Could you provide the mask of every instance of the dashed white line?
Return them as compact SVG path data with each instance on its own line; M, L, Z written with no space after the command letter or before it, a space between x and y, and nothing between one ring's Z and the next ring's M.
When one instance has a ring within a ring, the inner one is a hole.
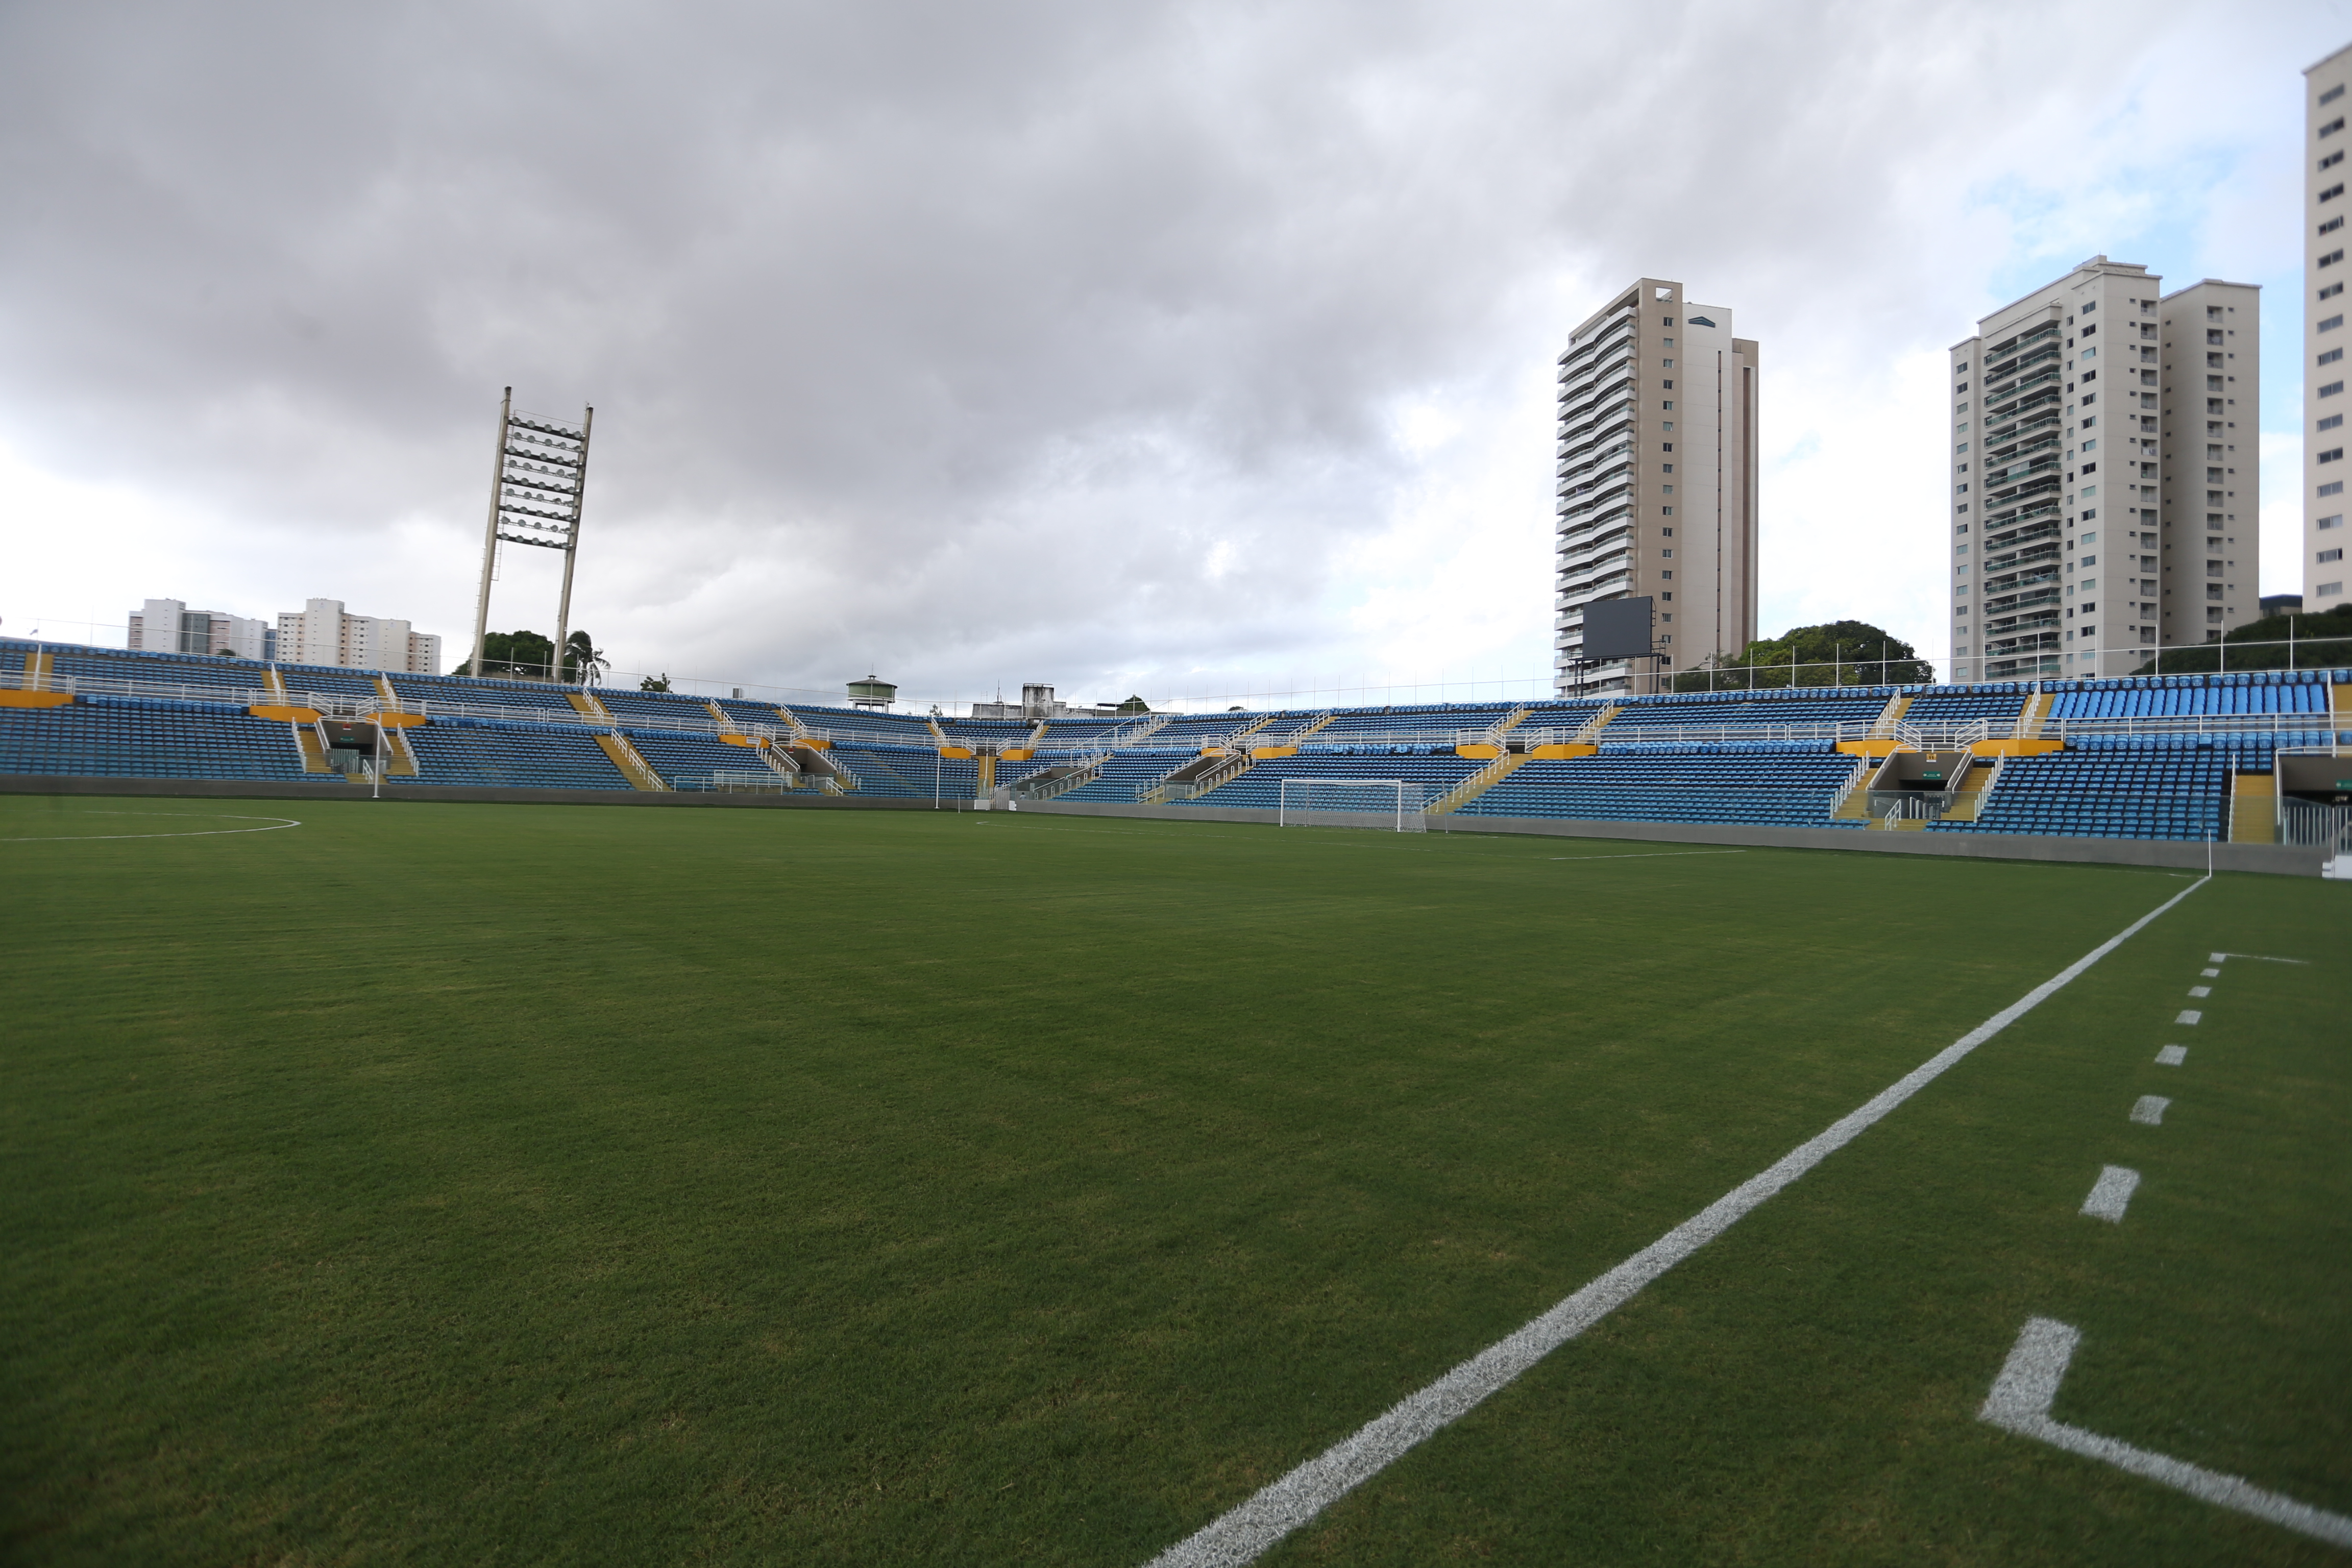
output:
M2191 986L2187 994L2193 998L2202 998L2210 996L2211 993L2211 987L2202 985Z
M2311 961L2270 955L2263 955L2245 953L2217 953L2210 954L2211 963L2220 963L2229 958L2241 958L2257 961L2307 966Z
M2185 1009L2179 1014L2174 1021L2177 1025L2196 1026L2201 1022L2201 1010Z
M2129 1114L2131 1122L2153 1126L2161 1124L2165 1111L2171 1101L2167 1098L2154 1095L2143 1095L2137 1100Z
M2000 1428L2116 1467L2221 1507L2235 1510L2335 1545L2352 1547L2352 1520L2259 1488L2242 1479L2144 1450L2053 1419L2049 1412L2082 1336L2074 1328L2049 1319L2032 1318L2026 1323L1979 1413L1981 1420Z
M2179 1044L2167 1044L2160 1048L2155 1058L2156 1064L2175 1067L2184 1064L2188 1052L2186 1047Z
M2207 978L2218 977L2221 973L2220 968L2210 967L2200 970L2200 976Z
M1654 1280L1856 1137L2201 887L2210 876L2179 892L1768 1168L1505 1338L1492 1344L1151 1560L1150 1568L1237 1568L1253 1561L1423 1441L1467 1414L1558 1348L1600 1321Z
M2080 1214L2118 1224L2123 1220L2129 1202L2140 1180L2139 1173L2126 1168L2109 1165L2105 1167L2081 1208Z

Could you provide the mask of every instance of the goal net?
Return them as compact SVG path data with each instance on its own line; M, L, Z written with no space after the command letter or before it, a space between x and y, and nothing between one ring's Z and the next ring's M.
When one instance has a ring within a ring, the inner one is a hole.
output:
M1417 781L1300 779L1281 780L1278 821L1281 826L1349 826L1402 832L1426 831L1424 784Z

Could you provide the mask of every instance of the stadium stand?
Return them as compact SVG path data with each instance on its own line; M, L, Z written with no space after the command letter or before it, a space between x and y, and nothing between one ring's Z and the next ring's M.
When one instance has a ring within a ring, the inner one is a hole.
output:
M1784 746L1748 743L1605 747L1594 757L1533 760L1461 808L1460 816L1599 820L1827 826L1835 798L1858 771L1858 759L1837 752L1831 742Z
M754 750L719 740L715 735L690 733L664 729L629 728L624 731L632 745L658 776L675 788L698 789L709 788L713 773L764 774L771 771ZM787 780L777 774L775 784L783 788Z
M389 677L399 710L423 720L399 731L416 772L394 749L393 782L412 785L582 789L709 788L715 773L793 783L721 731L804 728L827 739L849 795L882 799L961 799L1028 781L1070 803L1124 804L1202 788L1192 805L1274 807L1286 778L1414 780L1461 816L1912 827L1936 831L2181 839L2273 832L2277 752L2352 749L2352 670L2303 670L1959 686L1664 694L1606 705L1597 701L1490 702L1055 720L1038 726L811 705L785 712L761 701L402 674ZM367 671L0 640L0 773L36 776L288 782L334 787L375 753L351 751L351 724L384 705L383 678ZM1981 765L1960 770L1966 793L1895 792L1904 809L1882 817L1890 785L1857 788L1890 751L1972 747ZM1594 755L1535 754L1582 729ZM307 706L332 709L327 724L288 723ZM628 774L641 757L656 777ZM1187 783L1154 795L1175 773Z
M584 729L457 717L411 728L404 733L417 758L419 784L629 791L633 786Z
M1119 752L1105 762L1096 779L1061 794L1059 800L1079 803L1131 803L1171 773L1198 757L1197 749L1145 747Z
M0 707L0 773L106 777L341 782L339 774L308 774L288 724L251 717L241 705L91 695L65 707L40 709Z
M1965 722L1979 720L2013 721L2021 714L2031 693L2030 686L2020 683L1995 684L1931 689L1916 696L1904 713L1905 721L1916 724Z
M1398 746L1342 746L1333 750L1303 751L1297 756L1265 761L1183 804L1197 806L1277 807L1281 784L1285 779L1391 779L1423 783L1428 798L1433 799L1476 771L1483 763L1457 757L1450 748Z

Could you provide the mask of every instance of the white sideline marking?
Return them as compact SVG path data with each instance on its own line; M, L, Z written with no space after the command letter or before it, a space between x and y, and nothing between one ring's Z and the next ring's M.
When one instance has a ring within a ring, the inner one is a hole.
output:
M72 815L141 816L163 818L232 820L267 823L268 826L147 834L48 836L0 838L0 842L42 842L151 838L171 837L218 836L271 831L303 825L299 820L246 816L225 814L185 814L91 812Z
M1652 1282L1860 1134L2209 881L2210 875L2178 893L1777 1162L1510 1334L1489 1346L1151 1560L1147 1568L1236 1568L1256 1558L1425 1439L1464 1415L1555 1350L1601 1321Z
M2126 1168L2109 1165L2105 1167L2081 1208L2082 1215L2120 1224L2124 1218L2127 1205L2141 1178L2137 1172Z
M2352 1547L2352 1519L2304 1504L2231 1476L2151 1452L2053 1420L2048 1413L2082 1336L2071 1326L2039 1317L2028 1320L1979 1414L1983 1422L2086 1458L2095 1459L2221 1507L2238 1511L2337 1546Z
M2221 969L2214 967L2208 967L2200 971L2200 977L2208 978L2218 977L2221 973Z
M2261 962L2268 962L2306 966L2311 961L2274 956L2241 953L2215 953L2210 955L2211 961L2218 963L2231 957L2244 958Z
M2188 1053L2185 1046L2175 1044L2167 1044L2160 1048L2155 1058L2156 1064L2177 1067L2182 1065Z
M2201 1010L2185 1009L2179 1014L2175 1020L2176 1024L2187 1026L2198 1026L2201 1020Z
M2164 1113L2171 1101L2167 1098L2154 1095L2143 1095L2137 1100L2129 1114L2130 1121L2149 1125L2161 1125Z
M2189 988L2188 994L2192 998L2202 998L2210 996L2211 993L2211 987L2200 985Z
M2212 963L2219 964L2224 962L2231 955L2225 952L2213 952L2209 955L2210 960Z
M1633 854L1546 858L1551 862L1641 858L1680 858L1701 855L1745 854L1746 850L1731 849L1730 850L1682 852L1644 852Z

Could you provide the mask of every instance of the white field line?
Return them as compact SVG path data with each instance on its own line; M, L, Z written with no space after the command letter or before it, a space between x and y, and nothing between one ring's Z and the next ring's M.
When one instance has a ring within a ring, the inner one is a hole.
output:
M2304 1504L2235 1477L2162 1456L2053 1420L2048 1413L2080 1340L2078 1331L2052 1320L2033 1317L2026 1323L1979 1412L1979 1419L2003 1429L2125 1470L2200 1499L2337 1546L2352 1547L2352 1519Z
M2105 1167L2081 1207L2081 1215L2119 1224L2124 1218L2130 1200L2141 1178L2137 1172L2123 1167L2110 1165Z
M2143 1095L2136 1100L2129 1114L2129 1120L2135 1123L2155 1126L2162 1124L2163 1116L2170 1102L2169 1098L2155 1095Z
M1151 1561L1148 1568L1236 1568L1254 1560L1428 1437L1466 1414L1562 1344L1576 1337L1831 1155L2210 880L2210 876L2183 889L1771 1165L1510 1334L1457 1366L1312 1459L1307 1460Z
M2201 1021L2201 1011L2193 1009L2184 1009L2179 1014L2174 1021L2178 1025L2197 1026Z
M2168 1044L2160 1048L2155 1059L2156 1064L2177 1067L2184 1063L2188 1053L2185 1045Z
M2190 998L2202 998L2210 996L2211 991L2210 986L2198 985L2189 988L2188 994Z
M0 838L0 842L45 842L153 838L174 837L196 837L267 832L302 825L299 820L242 816L225 814L176 814L95 812L73 815L134 816L166 818L247 821L264 823L268 826L142 834L48 836Z
M2311 961L2267 955L2215 952L2210 955L2210 962L2218 964L2230 958L2243 958L2255 961L2284 963L2297 965L2308 965Z
M1684 858L1691 856L1744 854L1746 850L1731 849L1717 851L1665 852L1644 852L1633 854L1545 858L1550 862L1647 858Z
M2221 972L2219 968L2208 967L2200 970L2200 977L2207 978L2218 977Z

